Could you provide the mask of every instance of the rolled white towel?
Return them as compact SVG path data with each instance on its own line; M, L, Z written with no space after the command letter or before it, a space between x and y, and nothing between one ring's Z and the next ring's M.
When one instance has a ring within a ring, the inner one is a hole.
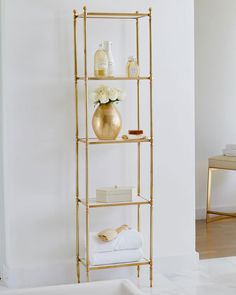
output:
M90 252L93 253L97 253L114 251L125 250L129 250L142 248L143 240L142 234L139 232L133 229L128 229L124 231L118 234L118 235L114 240L107 242L102 241L97 237L97 233L93 232L92 231L89 235L90 241Z
M143 258L143 253L141 249L136 249L134 250L127 250L115 251L99 253L91 253L90 256L90 264L93 265L103 265L107 264L124 263L139 261Z

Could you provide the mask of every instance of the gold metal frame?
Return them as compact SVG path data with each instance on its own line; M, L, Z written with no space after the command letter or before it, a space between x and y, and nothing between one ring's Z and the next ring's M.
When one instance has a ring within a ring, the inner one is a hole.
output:
M236 213L232 212L223 212L219 211L211 210L211 203L212 185L212 181L213 171L222 170L228 170L235 171L235 169L216 168L209 167L208 170L208 174L207 191L207 195L206 222L208 223L224 219L229 218L234 218L236 217ZM209 215L219 215L215 217L210 217Z
M140 277L140 266L145 265L149 265L150 271L150 287L152 287L153 273L153 132L152 79L152 12L151 7L147 13L141 13L137 11L135 13L97 12L88 12L85 5L82 13L78 14L75 9L73 12L74 22L74 82L76 117L76 252L77 274L78 283L80 283L80 263L86 268L86 277L88 282L90 278L89 275L90 271L103 269L136 266L137 268L137 276ZM132 139L124 140L120 138L113 140L100 140L88 137L88 80L125 80L136 81L137 103L137 128L140 129L140 80L148 80L150 84L150 137L143 139ZM148 76L141 76L136 78L122 77L110 77L100 78L88 76L87 71L87 19L134 19L136 22L136 49L137 61L139 65L139 19L145 17L149 17L149 62L150 72ZM149 259L144 258L140 261L136 262L94 266L90 266L89 261L89 212L91 208L95 208L121 206L129 206L132 205L137 206L137 230L141 231L141 213L140 211L141 205L150 205L150 238ZM138 196L132 202L114 203L98 203L93 199L89 198L89 145L106 144L120 144L123 143L137 143L137 188ZM141 196L141 143L150 143L150 197L147 199ZM83 76L78 76L77 49L77 19L83 19L84 60L84 72ZM84 81L85 105L85 138L79 138L79 109L78 81ZM79 143L84 144L85 148L85 198L80 198L79 189ZM79 218L80 204L86 207L86 254L84 259L80 254L80 222Z

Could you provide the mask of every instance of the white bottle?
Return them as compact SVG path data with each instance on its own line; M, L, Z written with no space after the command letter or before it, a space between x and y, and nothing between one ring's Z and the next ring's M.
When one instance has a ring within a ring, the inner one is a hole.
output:
M113 56L112 51L112 42L110 41L103 41L103 47L107 54L108 60L108 76L112 77L113 75L114 77L114 71L115 65Z

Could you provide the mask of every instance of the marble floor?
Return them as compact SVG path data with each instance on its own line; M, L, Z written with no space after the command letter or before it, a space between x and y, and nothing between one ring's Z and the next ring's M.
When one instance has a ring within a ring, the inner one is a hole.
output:
M145 288L142 281L140 286L145 294L158 295L227 295L236 295L236 257L228 257L226 258L221 258L204 260L200 260L199 265L194 269L190 271L184 271L176 273L158 274L160 273L154 274L154 284L152 290L147 286Z
M221 258L204 260L200 260L199 265L194 269L190 271L175 272L177 273L171 272L163 274L157 273L154 274L154 282L152 290L148 286L148 280L146 279L141 280L137 283L142 290L147 295L236 295L236 257L228 257L226 258ZM0 291L6 290L5 288L0 286Z

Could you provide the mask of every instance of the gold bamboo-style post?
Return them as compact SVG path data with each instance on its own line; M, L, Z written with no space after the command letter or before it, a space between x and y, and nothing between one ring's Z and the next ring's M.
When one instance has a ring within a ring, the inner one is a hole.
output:
M150 49L149 58L150 66L149 64L150 70L150 136L151 140L150 145L150 287L152 287L153 275L153 112L153 108L152 103L153 105L152 96L152 86L153 88L152 81L152 10L153 9L149 8L149 37Z
M76 10L74 10L73 12L74 40L74 81L75 103L75 107L76 127L75 125L76 132L75 136L76 144L76 256L77 278L79 284L80 282L80 252L79 237L80 239L79 232L79 140L78 142L79 134L78 112L78 95L77 74L78 69L77 60L77 26L76 21L78 16Z
M85 177L86 181L85 185L86 189L86 275L87 283L89 280L89 186L88 177L89 173L88 160L88 130L88 85L87 64L87 13L86 6L83 7L84 15L84 84L85 90L84 88L85 94L85 139L86 137L85 147L86 151L85 152L85 166L86 170Z
M138 190L137 188L138 197L140 194L141 187L140 180L141 170L140 155L141 157L140 150L140 142L136 145L138 146L137 164L137 186ZM137 97L137 125L138 131L140 128L140 81L138 78L136 87ZM139 21L138 17L136 19L136 55L138 66L139 64ZM137 208L137 230L140 231L140 205L138 205ZM138 264L137 269L137 277L140 277L140 267ZM138 11L136 11L136 14L138 15Z

